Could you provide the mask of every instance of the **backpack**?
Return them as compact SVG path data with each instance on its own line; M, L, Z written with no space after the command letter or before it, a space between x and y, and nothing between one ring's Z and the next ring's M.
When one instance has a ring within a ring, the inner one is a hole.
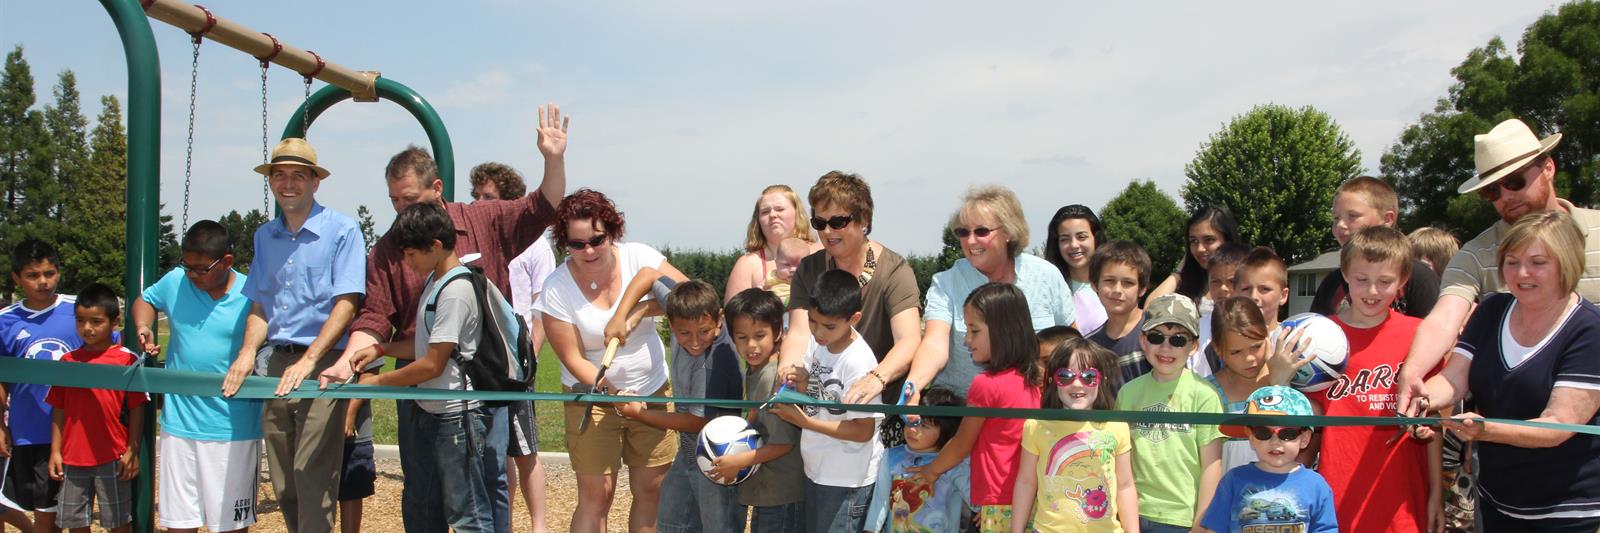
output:
M499 291L484 275L482 269L477 267L458 266L447 272L426 297L424 325L431 329L435 316L439 294L449 284L462 280L470 281L480 315L480 339L474 356L467 360L461 359L459 347L452 355L472 389L482 391L531 392L537 361L527 326ZM487 406L496 407L510 404L510 400L482 401Z

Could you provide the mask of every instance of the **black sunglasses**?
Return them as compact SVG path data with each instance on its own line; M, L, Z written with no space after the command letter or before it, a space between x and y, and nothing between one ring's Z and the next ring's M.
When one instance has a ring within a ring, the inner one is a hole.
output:
M823 219L815 216L810 219L810 224L814 230L821 231L824 227L828 227L837 230L843 229L853 221L853 215L839 215L827 219Z
M1057 387L1066 387L1071 385L1075 381L1081 381L1084 386L1089 387L1097 387L1100 381L1101 374L1097 369L1091 368L1087 368L1080 371L1075 371L1066 367L1055 371L1054 381Z
M598 234L586 240L576 239L578 240L568 240L566 244L568 248L574 251L580 251L588 247L599 247L606 241L607 236L603 234Z
M204 276L210 273L220 262L222 258L218 258L209 265L202 269L194 268L180 262L179 266L189 274L197 276Z
M1500 198L1502 189L1512 192L1520 191L1526 187L1528 179L1524 176L1526 169L1522 169L1496 182L1483 187L1477 191L1479 195L1489 202L1495 202Z
M1266 441L1271 439L1275 434L1282 441L1291 441L1296 439L1304 432L1308 430L1306 428L1292 427L1282 427L1277 429L1275 433L1270 427L1253 426L1249 428L1252 436L1258 440Z
M1145 333L1145 338L1150 344L1158 346L1170 341L1170 345L1175 348L1183 348L1188 345L1192 338L1186 335L1179 334L1167 335L1157 331L1153 331Z
M992 233L999 230L1001 228L990 228L981 226L976 228L972 228L958 227L953 229L953 233L958 239L962 239L966 238L970 235L974 235L979 238L986 238Z

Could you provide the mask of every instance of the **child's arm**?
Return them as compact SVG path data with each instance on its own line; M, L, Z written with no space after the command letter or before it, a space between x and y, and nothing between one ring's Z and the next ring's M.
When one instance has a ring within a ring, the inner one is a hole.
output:
M136 339L140 350L148 356L154 357L159 350L156 335L152 329L157 312L153 305L141 298L133 299L130 309L136 328ZM127 344L126 338L124 344Z
M803 430L809 429L836 439L853 442L866 442L876 437L876 419L871 417L861 418L839 421L821 421L806 415L797 405L789 404L781 404L774 407L774 411L779 417Z
M680 412L647 409L644 402L626 402L614 404L617 410L624 418L637 420L655 428L666 429L689 433L697 433L709 422L708 418ZM632 391L622 391L627 394Z
M1442 530L1445 519L1442 498L1442 452L1443 436L1441 435L1427 442L1428 456L1428 498L1427 531L1432 532Z
M889 461L886 453L884 458L880 459L878 472L867 511L864 529L866 533L875 533L887 531L889 499L893 484Z
M1222 444L1227 438L1216 438L1205 444L1200 450L1200 462L1202 469L1201 479L1197 489L1196 508L1194 521L1197 525L1204 516L1206 509L1210 506L1223 472L1221 457L1222 451Z
M1118 485L1118 491L1115 496L1118 510L1118 519L1125 533L1138 533L1139 514L1138 509L1138 497L1135 478L1132 467L1132 451L1116 455L1116 473Z
M953 468L969 456L978 437L985 418L968 416L964 417L956 433L941 450L936 459L925 466L908 468L908 472L915 474L919 478L918 483L924 483L931 487L935 484L941 475Z
M356 436L359 413L362 407L368 404L370 400L363 398L352 398L348 403L344 421L344 437L348 439ZM378 373L376 369L366 371L361 371L358 380L363 379L369 376L376 376Z
M4 421L0 421L0 458L5 458L9 459L11 455L10 437L7 425ZM0 382L0 413L4 413L9 411L9 400L7 391L8 385Z
M411 386L425 382L442 374L449 358L456 348L457 343L453 342L430 343L425 355L413 363L390 372L379 374L364 374L360 380L360 384L392 386Z
M612 317L604 328L604 338L608 340L615 338L625 342L627 337L644 317L661 314L660 298L647 302L643 308L635 308L641 300L657 288L657 282L664 279L669 281L664 288L668 289L688 279L674 269L670 273L661 271L651 267L644 267L639 270L631 280L618 300Z
M118 478L125 481L134 479L138 475L140 468L138 457L144 424L143 420L145 410L142 404L126 409L127 429L127 448L118 461Z
M47 467L50 478L57 481L62 481L64 474L62 451L62 429L64 425L64 409L56 408L52 414L50 454Z
M764 464L778 459L790 453L794 448L794 444L767 444L754 450L721 456L714 462L712 475L719 479L731 479L736 478L739 471L745 468L758 464Z
M1017 477L1013 491L1011 529L1012 533L1026 533L1028 523L1032 516L1032 510L1037 490L1037 469L1038 456L1024 449L1021 452L1017 469Z

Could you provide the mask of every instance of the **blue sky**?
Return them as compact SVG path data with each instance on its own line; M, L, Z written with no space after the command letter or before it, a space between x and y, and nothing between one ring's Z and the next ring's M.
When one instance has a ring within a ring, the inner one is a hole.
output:
M1000 182L1019 192L1036 235L1057 207L1075 202L1099 208L1132 179L1152 179L1174 196L1183 184L1183 167L1209 135L1256 104L1311 105L1331 114L1354 140L1370 173L1403 127L1431 108L1451 83L1449 69L1496 34L1514 45L1526 25L1557 4L1539 2L1159 3L972 2L479 2L216 0L204 4L219 15L358 70L376 70L417 90L440 111L455 144L459 198L467 199L466 171L483 160L510 163L536 183L541 169L534 141L536 104L555 100L572 116L568 190L587 185L611 194L628 216L630 239L680 248L728 249L740 245L756 193L767 184L786 183L803 192L828 169L858 172L873 185L877 209L875 238L900 252L936 252L940 227L968 186ZM260 179L249 170L260 161L260 81L255 59L210 42L202 48L191 220L261 206ZM74 70L91 120L102 94L126 95L125 65L115 30L97 1L0 0L0 45L23 45L44 106L59 70ZM427 146L421 127L396 105L342 103L325 113L308 135L332 173L318 199L348 214L367 204L383 229L392 217L380 177L387 158L410 142ZM181 207L190 47L182 31L153 20L163 71L162 195L171 213ZM274 66L269 81L269 132L275 141L302 94L299 75Z

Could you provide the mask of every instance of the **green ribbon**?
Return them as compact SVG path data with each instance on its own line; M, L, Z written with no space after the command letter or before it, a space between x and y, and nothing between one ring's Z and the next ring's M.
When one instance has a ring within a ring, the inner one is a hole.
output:
M1396 426L1420 424L1437 425L1440 417L1397 417L1256 415L1167 411L1127 411L928 406L904 406L877 404L844 404L818 400L788 389L774 398L773 403L814 406L833 410L941 417L984 417L1148 424L1240 425L1325 427L1330 426ZM223 375L143 366L120 366L0 357L0 382L19 383L213 397L220 396ZM734 408L757 408L767 401L631 396L582 393L471 391L363 385L333 385L321 390L315 381L307 381L284 398L339 398L496 401L517 400L607 403L626 402L695 404ZM247 377L234 397L242 399L274 399L279 379L253 376ZM1600 436L1600 426L1483 418L1482 421Z

